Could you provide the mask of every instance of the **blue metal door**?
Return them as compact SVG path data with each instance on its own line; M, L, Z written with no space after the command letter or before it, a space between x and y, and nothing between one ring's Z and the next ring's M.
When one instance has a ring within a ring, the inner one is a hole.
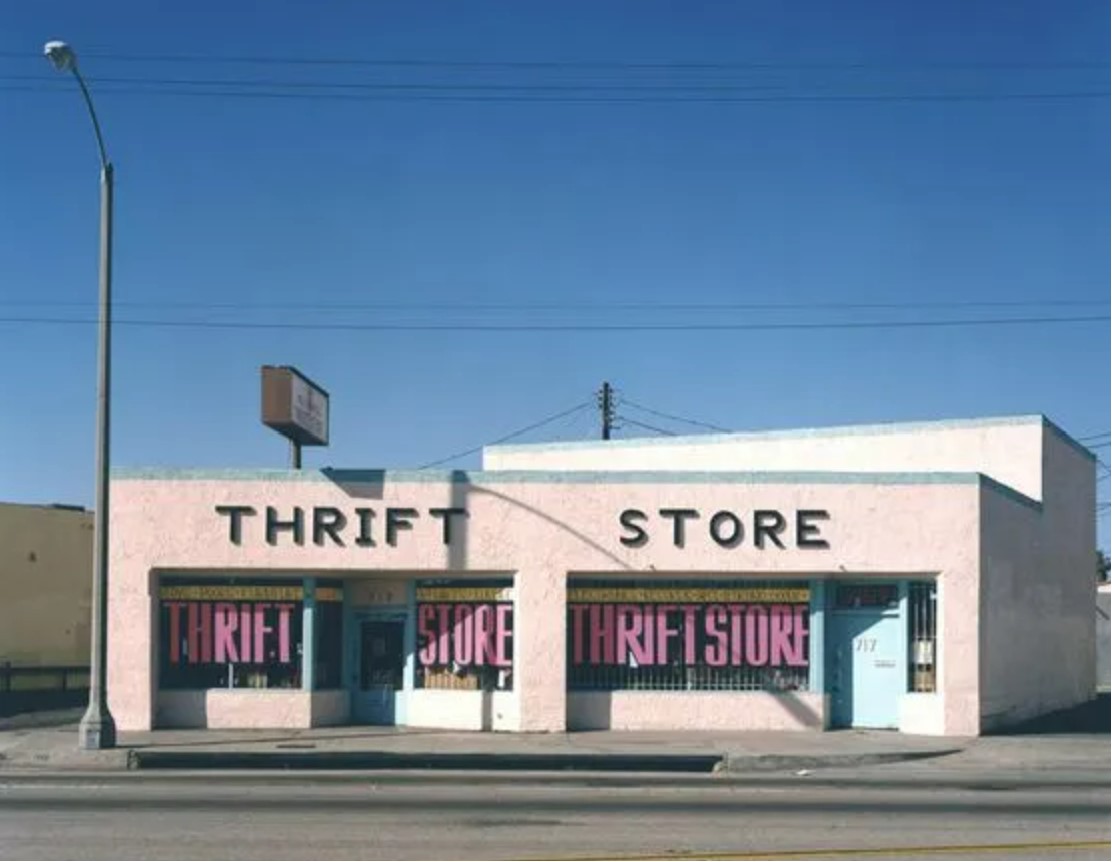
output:
M356 663L357 671L356 689L352 694L353 717L356 722L377 725L392 725L396 723L396 700L403 687L405 657L404 638L405 618L364 617L357 620L358 630Z
M831 699L831 725L837 727L894 728L898 726L899 699L906 686L902 658L901 620L898 614L877 607L859 610L836 610L831 616L828 639L829 670L828 677Z

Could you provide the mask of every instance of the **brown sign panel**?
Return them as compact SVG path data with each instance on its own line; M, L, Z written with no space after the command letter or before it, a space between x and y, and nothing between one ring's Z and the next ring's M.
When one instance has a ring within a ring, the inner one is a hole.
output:
M297 443L308 446L327 446L329 438L329 394L291 366L262 366L262 423Z

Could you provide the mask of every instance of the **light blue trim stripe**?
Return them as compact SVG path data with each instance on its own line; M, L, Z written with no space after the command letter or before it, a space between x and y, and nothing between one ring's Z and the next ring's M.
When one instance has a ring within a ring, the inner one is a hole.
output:
M761 431L743 431L720 434L702 434L603 441L580 441L553 443L517 444L484 447L485 451L493 453L519 453L579 450L607 450L613 448L646 447L661 447L697 444L726 444L739 442L896 434L966 428L1038 424L1048 420L1041 414L925 421L878 423L873 424Z
M331 482L339 484L440 483L482 485L509 484L769 484L952 485L978 484L982 475L974 472L863 472L783 471L767 472L659 471L528 471L510 470L500 471L326 470L158 469L114 468L111 477L117 481L249 481L282 483Z

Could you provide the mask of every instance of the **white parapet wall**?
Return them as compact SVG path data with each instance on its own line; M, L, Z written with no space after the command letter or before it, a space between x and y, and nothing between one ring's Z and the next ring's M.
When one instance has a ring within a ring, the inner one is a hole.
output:
M712 470L864 473L903 472L979 472L1035 500L1042 500L1042 455L1044 416L1033 415L932 422L917 422L760 432L549 444L529 444L486 447L483 452L484 470L668 470L691 471Z

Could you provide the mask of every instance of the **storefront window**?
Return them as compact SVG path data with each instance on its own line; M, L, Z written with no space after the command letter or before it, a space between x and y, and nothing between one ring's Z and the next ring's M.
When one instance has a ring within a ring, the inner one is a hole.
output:
M803 583L671 582L594 581L577 578L568 585L568 686L574 690L763 690L786 691L807 690L809 679L809 586Z
M160 687L164 689L251 688L300 688L302 684L303 622L303 588L299 581L220 579L199 581L164 577L160 585L159 605L160 659ZM339 686L338 657L342 649L342 591L338 584L318 582L316 597L318 613L317 630L318 673L326 674L318 679L317 688Z
M513 616L512 583L508 578L479 581L427 581L417 585L417 657L415 683L416 688L471 690L513 690Z
M937 611L936 586L934 582L913 582L909 584L908 607L908 639L909 647L908 690L914 692L934 692L936 688L936 627Z

